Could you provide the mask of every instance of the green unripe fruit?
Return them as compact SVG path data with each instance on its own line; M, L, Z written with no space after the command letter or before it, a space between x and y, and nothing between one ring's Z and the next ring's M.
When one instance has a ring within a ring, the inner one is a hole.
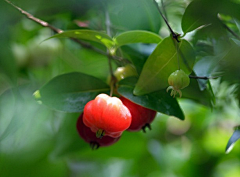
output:
M129 64L123 67L118 67L114 73L114 75L117 79L119 81L125 78L133 76L137 76L137 72L136 69L131 65Z
M171 96L175 97L175 96L178 92L181 98L182 94L182 92L180 90L188 86L190 82L189 76L182 70L177 70L171 74L168 79L168 82L170 86L167 88L167 92L171 89L172 89L171 94Z
M114 72L114 76L116 77L117 81L119 81L128 77L135 76L139 75L138 74L134 66L130 64L127 65L122 67L118 67ZM111 76L109 76L107 80L107 83L110 84L111 78Z

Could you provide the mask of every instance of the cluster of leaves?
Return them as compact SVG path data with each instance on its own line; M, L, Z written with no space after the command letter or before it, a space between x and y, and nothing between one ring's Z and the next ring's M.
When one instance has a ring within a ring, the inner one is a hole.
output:
M189 74L191 73L195 58L194 50L186 40L181 40L178 50L185 54L178 57L178 53L172 37L168 37L163 40L156 34L148 31L136 30L128 31L120 34L112 38L105 33L92 30L74 30L63 32L50 38L58 38L65 37L91 41L99 43L105 46L113 57L118 50L122 50L121 47L128 44L139 43L154 43L158 44L153 51L142 68L135 66L142 71L139 77L134 83L128 81L120 83L120 87L133 87L133 90L127 89L121 89L119 94L128 95L137 95L133 100L138 100L137 103L165 114L175 116L181 119L184 119L183 114L178 106L173 105L177 105L176 100L169 97L167 93L164 93L164 89L168 86L167 79L172 72L178 69L179 63L182 70ZM98 79L89 75L81 73L73 73L69 74L66 74L56 77L39 90L37 98L47 105L62 111L73 112L82 112L84 105L98 94L107 91L108 86ZM148 98L147 102L138 94Z

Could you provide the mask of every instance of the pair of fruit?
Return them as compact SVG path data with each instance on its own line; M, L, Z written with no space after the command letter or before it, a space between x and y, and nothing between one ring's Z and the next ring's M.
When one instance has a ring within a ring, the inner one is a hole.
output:
M93 149L102 146L108 146L118 141L121 135L124 130L133 131L138 131L143 129L144 133L146 127L150 128L150 124L153 120L157 112L138 105L127 99L123 97L118 98L114 97L110 97L105 94L100 94L93 100L87 103L84 109L84 115L82 114L79 118L77 124L77 128L80 135L85 141L89 143ZM166 89L168 90L172 89L171 96L175 96L178 92L181 98L182 94L180 90L188 86L190 81L188 76L181 70L177 70L169 76L168 81L170 86ZM121 67L116 70L114 74L118 81L127 77L138 75L134 67L130 65L125 66L127 67ZM110 79L108 82L110 83Z
M150 124L153 120L157 112L136 104L129 100L123 97L118 98L116 97L111 97L105 94L100 94L93 100L87 103L84 109L84 113L79 117L77 124L77 129L79 134L85 141L89 143L93 149L102 146L108 146L118 141L121 135L125 130L132 131L138 131L142 129L145 131L145 126L150 128Z

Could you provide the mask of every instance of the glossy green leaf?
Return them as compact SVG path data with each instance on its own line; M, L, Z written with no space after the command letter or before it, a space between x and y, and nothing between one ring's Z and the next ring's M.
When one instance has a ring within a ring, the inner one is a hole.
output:
M174 116L182 120L184 120L184 115L176 99L170 96L166 91L167 90L161 90L144 95L140 96L133 95L133 90L138 78L133 77L130 77L120 81L118 91L121 95L127 98L140 105L156 111L170 116Z
M191 45L186 40L182 40L179 44L179 51L178 53L172 37L165 38L161 43L160 42L153 52L149 57L144 65L143 69L138 81L134 90L134 94L139 95L147 94L148 93L166 88L168 85L168 78L170 74L178 69L178 57L179 59L180 68L187 74L190 74L195 60L195 54L193 49Z
M67 112L82 112L86 103L91 100L92 100L100 93L106 92L109 90L109 86L99 79L92 76L76 72L61 75L54 78L45 85L39 90L34 93L35 98L41 103L41 102L46 105L54 109Z
M56 38L73 38L77 39L86 40L97 42L104 45L108 48L112 48L114 44L111 37L110 37L105 33L92 30L73 30L69 31L66 31L59 34L57 34L47 39Z
M135 43L159 43L161 41L161 37L158 35L154 33L148 31L138 30L133 30L135 31L130 31L122 33L114 38L114 40L116 43L116 44L118 47L123 45Z

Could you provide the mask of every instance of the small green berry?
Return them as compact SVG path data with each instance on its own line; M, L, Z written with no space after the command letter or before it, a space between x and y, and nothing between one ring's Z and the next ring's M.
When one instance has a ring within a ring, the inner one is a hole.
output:
M177 70L171 74L168 79L168 82L170 86L167 88L167 92L171 89L172 89L171 94L171 96L175 97L178 92L181 98L182 94L181 89L182 89L188 86L190 82L189 76L182 70Z

